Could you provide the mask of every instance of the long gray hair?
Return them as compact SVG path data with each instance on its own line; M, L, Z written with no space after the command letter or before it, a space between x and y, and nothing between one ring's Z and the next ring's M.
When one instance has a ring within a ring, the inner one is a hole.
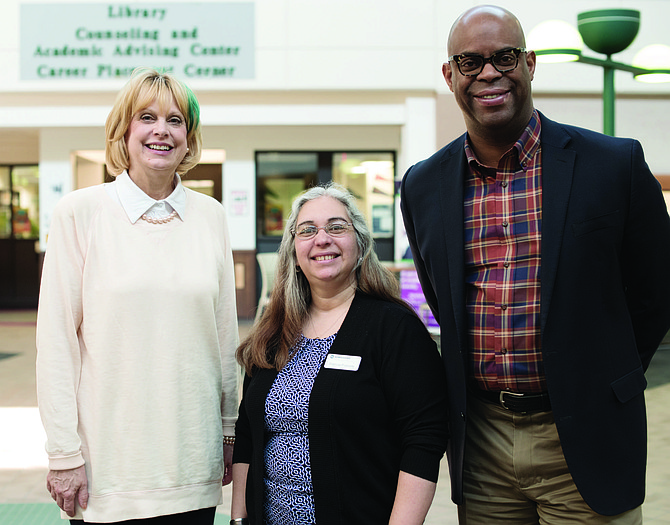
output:
M335 183L330 183L326 185L313 187L305 191L294 200L278 252L279 254L277 280L285 278L287 308L303 312L306 316L311 300L311 292L309 283L303 273L298 270L294 234L299 214L303 206L308 202L323 197L330 197L341 203L344 207L355 232L358 251L358 261L355 268L356 274L356 282L358 282L361 267L364 259L374 253L373 249L374 243L364 216L357 207L353 195L342 186Z

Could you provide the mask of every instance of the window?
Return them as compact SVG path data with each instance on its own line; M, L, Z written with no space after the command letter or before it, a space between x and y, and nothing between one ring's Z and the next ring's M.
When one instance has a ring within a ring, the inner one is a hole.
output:
M257 152L256 157L257 191L257 248L259 252L276 251L291 211L292 200L308 187L333 181L344 186L356 197L358 207L365 215L376 243L377 252L381 260L392 260L394 232L395 152Z
M32 165L28 166L0 166L0 238L18 238L35 239L39 238L39 185L38 166Z
M394 232L394 168L393 153L335 153L333 157L333 181L345 186L357 199L357 205L366 217L373 236L376 240L383 238L393 238Z
M317 183L318 161L318 153L258 153L256 161L257 175L257 227L258 235L262 237L281 237L290 212L293 199L306 188L313 186Z

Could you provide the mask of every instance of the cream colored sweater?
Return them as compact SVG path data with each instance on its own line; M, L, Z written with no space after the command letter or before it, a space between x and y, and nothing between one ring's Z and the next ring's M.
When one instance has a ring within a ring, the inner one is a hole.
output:
M58 204L53 213L41 285L37 332L37 375L39 408L46 432L50 468L58 470L86 465L90 497L87 509L76 516L87 521L106 522L184 512L217 505L221 500L222 458L222 432L232 436L238 405L238 368L233 355L238 342L233 263L225 213L219 202L188 189L185 215L160 226L139 220L133 225L119 203L101 185L69 193Z

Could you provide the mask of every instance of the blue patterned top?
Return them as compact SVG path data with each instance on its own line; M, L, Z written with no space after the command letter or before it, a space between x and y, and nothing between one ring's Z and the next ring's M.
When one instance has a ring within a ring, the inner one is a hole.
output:
M308 339L302 336L296 345L294 355L287 364L278 374L266 399L265 408L265 419L266 443L264 459L265 467L265 522L270 525L306 525L315 523L314 501L309 452L308 429L308 409L311 392L315 378L331 346L336 334L324 339Z

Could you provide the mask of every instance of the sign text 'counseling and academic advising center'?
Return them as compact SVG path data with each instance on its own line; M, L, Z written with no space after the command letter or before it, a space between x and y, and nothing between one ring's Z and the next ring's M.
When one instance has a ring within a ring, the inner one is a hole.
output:
M105 80L128 77L136 66L147 66L170 72L183 79L254 79L254 3L196 3L129 4L21 4L21 34L20 38L21 80Z

